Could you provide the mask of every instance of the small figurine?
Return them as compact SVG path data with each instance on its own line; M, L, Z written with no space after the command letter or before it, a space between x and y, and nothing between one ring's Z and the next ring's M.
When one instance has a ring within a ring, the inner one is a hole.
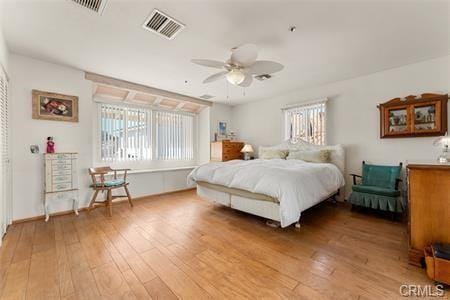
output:
M55 144L53 140L53 137L49 136L47 139L47 145L46 152L49 153L55 153Z

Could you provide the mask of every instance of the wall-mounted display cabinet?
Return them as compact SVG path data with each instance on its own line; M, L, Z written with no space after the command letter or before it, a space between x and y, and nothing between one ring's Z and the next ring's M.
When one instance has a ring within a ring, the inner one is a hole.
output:
M448 94L444 95L427 93L420 96L422 97L410 96L403 98L396 98L381 104L378 107L380 111L380 138L410 137L429 136L440 136L445 134L447 130L447 108Z

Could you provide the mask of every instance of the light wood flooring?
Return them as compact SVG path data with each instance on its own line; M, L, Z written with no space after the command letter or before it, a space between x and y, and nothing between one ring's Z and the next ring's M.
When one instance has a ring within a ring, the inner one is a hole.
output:
M125 204L115 204L113 218L106 217L102 208L76 216L70 215L51 218L49 222L35 221L11 226L0 250L0 267L1 299L170 299L237 298L266 299L405 299L399 295L399 286L404 283L431 284L422 269L407 265L406 225L379 217L350 211L347 205L323 203L304 213L301 228L274 229L266 226L263 219L209 203L197 197L193 190L169 195L153 197L135 202L134 209Z

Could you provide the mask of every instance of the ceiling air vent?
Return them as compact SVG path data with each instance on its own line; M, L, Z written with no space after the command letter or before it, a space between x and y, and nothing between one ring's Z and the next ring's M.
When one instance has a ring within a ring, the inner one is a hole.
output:
M80 5L97 13L100 14L102 13L105 7L108 0L70 0L73 2Z
M145 21L142 27L145 29L163 36L164 37L171 40L181 31L185 28L185 25L156 9L155 9Z
M260 81L264 81L269 79L273 77L269 74L260 74L262 75L258 75L254 77L256 79Z
M214 96L208 94L205 94L200 96L198 97L205 100L208 100L214 98Z

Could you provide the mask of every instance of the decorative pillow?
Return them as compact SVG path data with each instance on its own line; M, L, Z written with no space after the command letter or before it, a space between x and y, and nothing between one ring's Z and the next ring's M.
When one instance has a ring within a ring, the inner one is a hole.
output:
M295 159L302 160L307 162L320 163L326 163L330 162L330 150L306 150L302 151L293 151L289 152L289 154L286 159L290 160L291 159Z
M267 148L261 147L259 149L259 158L262 159L286 159L288 152L287 150L280 150Z

